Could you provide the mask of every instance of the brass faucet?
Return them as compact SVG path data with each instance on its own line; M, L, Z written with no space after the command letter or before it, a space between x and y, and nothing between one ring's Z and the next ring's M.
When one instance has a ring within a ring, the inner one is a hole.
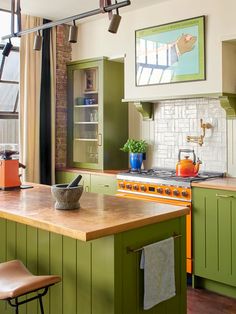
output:
M206 129L210 129L214 127L209 123L203 123L203 119L200 119L200 126L203 130L203 134L199 136L187 136L187 142L198 143L201 147L203 144L203 140L205 136L205 133Z

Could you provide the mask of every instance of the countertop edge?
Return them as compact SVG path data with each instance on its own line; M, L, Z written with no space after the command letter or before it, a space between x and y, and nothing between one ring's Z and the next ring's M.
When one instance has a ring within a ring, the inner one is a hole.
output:
M1 218L24 224L47 231L70 237L79 240L84 241L88 241L97 239L103 237L112 235L134 229L161 222L167 220L174 219L188 214L190 210L188 207L182 207L184 208L171 212L157 215L157 216L145 218L141 220L135 220L132 222L115 226L104 228L106 229L97 230L89 232L85 232L77 230L56 225L37 219L30 218L0 210L0 218Z

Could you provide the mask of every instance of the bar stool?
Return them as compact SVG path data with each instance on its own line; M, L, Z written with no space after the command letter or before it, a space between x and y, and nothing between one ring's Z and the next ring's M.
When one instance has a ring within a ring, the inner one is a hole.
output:
M19 312L19 305L29 302L36 299L39 299L40 308L42 314L44 313L42 298L48 291L49 286L53 285L61 281L61 277L56 275L36 276L30 273L28 269L24 266L22 262L18 260L12 260L4 263L0 263L0 300L6 300L11 306L15 308L15 313L18 314ZM38 293L37 295L22 301L18 301L18 297L23 296L32 292ZM44 289L42 292L38 291Z

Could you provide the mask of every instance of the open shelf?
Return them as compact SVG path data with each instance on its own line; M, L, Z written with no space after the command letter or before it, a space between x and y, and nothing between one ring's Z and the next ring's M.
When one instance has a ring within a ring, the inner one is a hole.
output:
M99 123L97 122L93 122L87 121L89 122L84 121L82 122L74 122L74 124L86 124L95 125L93 124L97 125Z
M76 105L73 107L78 108L87 108L85 109L91 108L98 107L98 104L93 104L91 105Z

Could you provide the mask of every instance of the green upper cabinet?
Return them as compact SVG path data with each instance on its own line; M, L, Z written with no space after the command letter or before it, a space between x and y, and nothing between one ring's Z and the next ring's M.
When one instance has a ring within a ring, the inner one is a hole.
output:
M124 67L123 63L111 61L104 58L93 60L86 60L71 62L68 66L68 166L83 168L98 169L104 170L109 169L124 169L128 167L127 156L120 149L128 137L128 108L126 103L121 103L124 96Z
M193 188L193 235L194 257L194 274L200 277L212 280L212 281L236 287L236 192L215 189Z

